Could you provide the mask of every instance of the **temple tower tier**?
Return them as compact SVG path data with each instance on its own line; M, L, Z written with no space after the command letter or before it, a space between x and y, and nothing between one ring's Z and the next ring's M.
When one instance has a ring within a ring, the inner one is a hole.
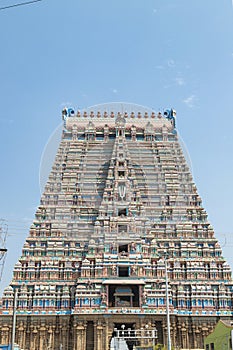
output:
M137 329L147 332L156 330L156 343L166 344L167 331L166 310L166 264L167 270L171 339L173 347L191 349L203 348L204 337L210 333L220 318L231 319L233 312L233 286L230 268L222 255L221 248L210 223L188 166L176 128L176 114L174 110L166 110L162 115L148 108L129 104L102 105L77 112L70 108L63 109L62 116L64 123L62 136L54 162L21 255L14 268L12 281L5 290L0 305L0 344L10 344L11 337L14 296L17 290L16 332L15 339L21 348L33 350L109 350L114 348L114 340L118 334L133 334L125 340L129 350L136 346L149 346L151 340L146 336L136 339Z

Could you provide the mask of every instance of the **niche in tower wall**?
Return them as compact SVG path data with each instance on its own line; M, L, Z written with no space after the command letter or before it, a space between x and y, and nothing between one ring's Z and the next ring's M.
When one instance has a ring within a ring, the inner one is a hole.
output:
M119 253L128 253L128 245L119 245Z
M117 284L115 285L110 285L108 289L109 308L110 307L124 307L128 308L133 307L139 307L139 286L135 285L123 285Z
M127 266L119 266L118 271L119 278L120 277L129 277L129 267Z
M128 211L127 208L122 208L120 209L119 207L118 212L118 216L121 216L119 217L123 216L127 216L128 215Z
M127 225L121 224L119 224L118 227L118 233L120 234L127 233L128 229Z
M124 178L125 174L125 171L118 171L118 177L120 178Z

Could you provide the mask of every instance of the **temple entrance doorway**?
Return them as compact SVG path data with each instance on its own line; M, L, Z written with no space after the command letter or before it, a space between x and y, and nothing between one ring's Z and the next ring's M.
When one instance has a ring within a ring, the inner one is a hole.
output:
M133 350L133 348L134 346L139 345L138 342L139 341L129 339L125 340L124 339L120 339L116 336L118 335L122 336L122 338L129 333L128 332L134 333L135 325L135 323L114 323L114 331L113 331L111 340L110 345L110 350Z
M141 324L141 328L136 328L136 323L115 323L110 345L110 350L125 350L146 349L150 350L154 349L155 345L159 343L163 345L162 336L162 321L155 321L157 322L147 323Z

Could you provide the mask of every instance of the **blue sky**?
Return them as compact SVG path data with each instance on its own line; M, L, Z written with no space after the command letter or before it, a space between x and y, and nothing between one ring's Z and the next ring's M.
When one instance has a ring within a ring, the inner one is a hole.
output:
M176 108L178 129L189 151L195 181L217 236L223 244L224 255L233 268L233 258L231 252L233 248L232 200L233 196L232 176L233 170L232 154L233 148L233 10L231 0L105 0L44 0L31 5L0 11L0 105L0 126L1 130L0 147L1 164L0 187L0 217L7 220L10 234L7 240L8 253L1 289L9 282L13 265L17 260L40 198L39 175L40 158L49 137L61 122L61 110L66 105L72 105L75 109L112 101L127 101L151 107L157 111L169 107ZM13 4L13 0L0 0L1 7Z

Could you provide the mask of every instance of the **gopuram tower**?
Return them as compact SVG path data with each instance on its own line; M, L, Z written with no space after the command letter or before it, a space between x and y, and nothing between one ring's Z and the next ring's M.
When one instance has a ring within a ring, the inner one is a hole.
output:
M204 347L203 338L210 333L219 319L232 319L233 285L230 268L223 257L220 246L209 221L183 153L176 128L175 110L168 110L162 114L143 107L116 103L112 105L102 105L77 113L70 109L63 109L64 127L60 144L46 185L19 260L15 266L11 283L4 291L0 308L0 344L11 343L14 295L17 303L15 340L23 350L113 350L113 341L119 329L127 330L136 336L136 330L157 329L156 343L166 344L167 334L167 307L169 307L171 344L180 349L200 349ZM127 347L149 345L149 338L127 339Z

